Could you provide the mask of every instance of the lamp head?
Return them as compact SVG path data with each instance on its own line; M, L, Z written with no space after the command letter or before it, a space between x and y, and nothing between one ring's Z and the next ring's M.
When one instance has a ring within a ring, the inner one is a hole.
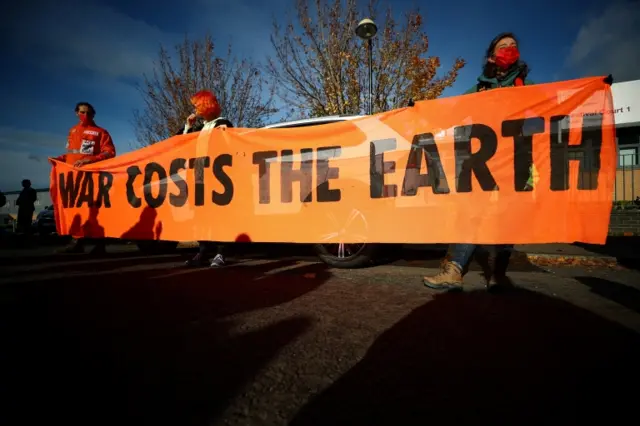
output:
M374 37L377 32L377 27L374 21L368 18L365 18L359 22L356 28L356 35L364 40L368 40Z

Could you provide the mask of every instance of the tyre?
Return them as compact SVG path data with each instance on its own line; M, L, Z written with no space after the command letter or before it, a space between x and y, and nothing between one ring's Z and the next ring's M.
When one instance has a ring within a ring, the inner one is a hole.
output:
M140 251L146 254L152 254L169 253L174 251L177 249L178 243L177 241L148 240L141 240L135 242Z
M373 264L376 259L376 255L379 250L379 245L373 244L358 243L354 244L339 244L316 244L313 246L316 254L323 262L332 267L343 269L349 269L365 267Z

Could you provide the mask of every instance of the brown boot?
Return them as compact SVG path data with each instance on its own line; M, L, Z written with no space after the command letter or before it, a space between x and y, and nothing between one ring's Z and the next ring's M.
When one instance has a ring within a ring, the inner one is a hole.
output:
M462 271L457 265L451 262L445 262L439 273L434 276L428 277L424 277L423 280L424 285L430 288L438 290L462 290L463 283L462 278Z
M439 267L442 271L444 268L446 264L451 262L451 256L449 252L448 251L446 255L445 256L441 261ZM468 272L469 268L469 264L468 264L463 268L462 272L462 276L466 275Z

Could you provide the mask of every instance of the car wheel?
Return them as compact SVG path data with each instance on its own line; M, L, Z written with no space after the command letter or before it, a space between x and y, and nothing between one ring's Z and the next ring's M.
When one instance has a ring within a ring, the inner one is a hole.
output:
M375 257L378 251L379 246L375 244L357 243L352 244L338 243L330 244L314 244L314 250L321 260L330 266L337 268L346 269L359 268L371 265L376 260Z
M177 241L148 240L141 240L135 242L140 251L146 254L152 254L169 253L174 251L177 249L178 243Z

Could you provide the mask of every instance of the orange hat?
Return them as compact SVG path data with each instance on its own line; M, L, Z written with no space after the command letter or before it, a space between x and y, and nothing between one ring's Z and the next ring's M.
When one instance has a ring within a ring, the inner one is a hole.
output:
M203 90L193 95L191 99L191 103L195 106L197 114L201 116L205 116L213 118L218 118L221 113L221 109L216 97L211 91Z

